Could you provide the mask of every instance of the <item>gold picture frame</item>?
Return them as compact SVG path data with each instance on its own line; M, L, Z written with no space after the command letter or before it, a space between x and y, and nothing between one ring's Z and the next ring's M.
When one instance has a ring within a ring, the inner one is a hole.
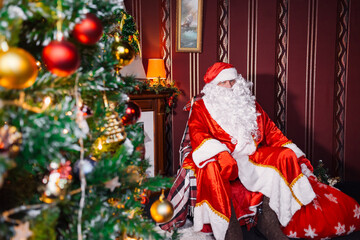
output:
M202 52L202 29L203 7L203 0L177 0L176 17L176 52Z

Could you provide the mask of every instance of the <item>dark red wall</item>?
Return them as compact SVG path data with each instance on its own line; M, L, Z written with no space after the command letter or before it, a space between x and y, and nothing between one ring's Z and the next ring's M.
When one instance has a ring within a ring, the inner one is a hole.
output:
M348 73L347 98L345 136L345 166L346 174L352 179L360 179L360 162L359 157L360 153L360 149L357 145L360 139L360 113L359 109L360 97L360 69L359 65L360 61L360 13L360 1L351 1L350 24L349 52L348 61L349 66Z
M360 103L360 2L353 0L228 0L229 5L228 18L228 40L229 60L245 78L249 77L253 80L257 99L272 119L276 121L277 97L276 79L277 73L277 45L279 18L279 3L288 3L286 28L287 32L286 105L286 135L302 149L316 166L319 160L323 160L332 175L338 175L347 180L360 180L360 149L357 145L360 139L360 116L358 104ZM203 45L201 53L175 52L176 26L176 0L126 0L125 3L128 11L139 21L142 42L143 60L145 66L147 58L162 57L161 30L162 4L168 2L170 14L170 26L172 78L184 93L179 99L173 115L173 138L174 174L178 167L178 149L187 118L187 113L183 112L182 108L192 95L198 93L203 86L202 77L209 66L219 59L218 3L224 0L203 0ZM347 35L346 40L338 33L344 26L340 26L342 9L343 5L348 6L347 15L350 19L345 25ZM338 114L336 105L338 98L336 84L340 81L345 85L342 104L340 108L343 114ZM343 74L339 76L337 67L340 59L345 67ZM190 77L195 64L199 71L199 77ZM200 89L190 90L194 82L198 82ZM343 141L337 141L338 133L335 129L339 129ZM253 70L249 70L250 62L254 64ZM342 152L339 161L338 147ZM341 44L343 50L340 55L339 50ZM190 59L198 59L198 63L193 61ZM341 58L343 53L347 58Z

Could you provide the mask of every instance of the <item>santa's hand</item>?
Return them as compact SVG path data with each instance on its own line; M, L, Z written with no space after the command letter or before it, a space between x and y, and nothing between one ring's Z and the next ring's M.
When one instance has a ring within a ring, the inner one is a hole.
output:
M222 178L230 181L235 180L238 176L238 167L236 162L234 158L226 151L222 152L220 152L216 157L221 169L220 174L222 177Z
M301 167L301 164L305 164L308 169L312 172L313 172L313 167L308 159L303 156L302 155L299 159L298 157L298 162Z
M298 160L298 162L301 168L302 173L307 177L309 178L313 178L313 180L317 180L316 176L313 173L313 167L308 159L304 157L300 157Z

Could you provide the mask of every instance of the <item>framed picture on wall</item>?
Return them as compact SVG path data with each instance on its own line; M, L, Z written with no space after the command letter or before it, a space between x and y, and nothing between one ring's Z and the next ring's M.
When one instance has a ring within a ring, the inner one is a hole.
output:
M203 0L177 0L176 16L177 22L176 30L176 52L201 52L202 44L202 26L203 4Z

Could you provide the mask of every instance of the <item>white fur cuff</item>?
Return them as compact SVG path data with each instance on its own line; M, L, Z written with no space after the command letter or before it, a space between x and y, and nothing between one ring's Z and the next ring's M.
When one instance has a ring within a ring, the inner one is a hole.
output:
M300 165L302 173L307 177L314 176L315 178L315 176L307 166L305 163L303 163Z
M193 160L197 167L202 168L209 162L211 158L221 152L226 151L230 152L226 145L215 139L209 139L200 144L198 148L193 152L192 156ZM209 161L205 161L208 160L209 160Z

